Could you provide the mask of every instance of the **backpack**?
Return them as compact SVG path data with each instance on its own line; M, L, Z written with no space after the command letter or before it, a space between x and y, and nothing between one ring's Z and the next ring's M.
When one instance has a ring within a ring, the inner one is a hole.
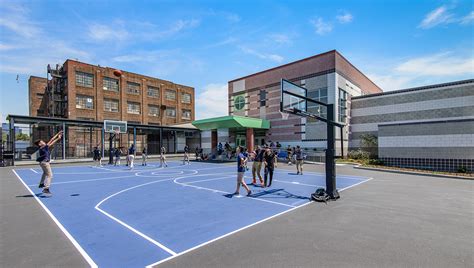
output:
M316 193L311 194L311 199L317 202L323 202L327 203L327 202L330 198L328 194L326 192L324 188L319 188L314 192Z

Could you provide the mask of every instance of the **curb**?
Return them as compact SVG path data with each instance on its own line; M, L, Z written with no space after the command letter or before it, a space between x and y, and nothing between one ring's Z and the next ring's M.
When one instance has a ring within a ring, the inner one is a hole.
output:
M365 167L359 166L355 166L352 168L359 169L377 171L387 172L400 174L417 175L435 177L446 178L457 179L470 180L474 180L474 177L458 176L453 175L433 174L426 173L413 171L409 171L395 170L380 168Z

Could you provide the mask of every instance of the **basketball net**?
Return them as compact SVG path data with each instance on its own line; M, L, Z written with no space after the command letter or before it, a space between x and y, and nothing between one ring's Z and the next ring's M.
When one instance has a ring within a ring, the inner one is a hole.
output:
M281 115L283 120L287 120L289 116L289 113L284 113L286 112L279 111L279 112Z

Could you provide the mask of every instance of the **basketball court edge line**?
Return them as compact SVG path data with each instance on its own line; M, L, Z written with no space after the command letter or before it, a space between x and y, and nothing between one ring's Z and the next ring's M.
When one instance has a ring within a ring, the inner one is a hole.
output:
M36 195L27 185L14 169L12 169L12 171L24 186L32 195L39 204L50 217L53 221L66 236L90 266L90 267L94 268L98 268L98 266L93 260L87 253L74 238L66 229L57 219L53 214L39 199Z
M208 241L186 250L181 252L176 255L163 259L151 264L147 265L146 268L152 268L158 265L166 262L180 256L192 251L226 237L254 226L287 213L302 207L306 206L315 202L312 200L307 203L294 207L276 214L256 222L238 229L221 236ZM354 185L343 188L339 192L352 188L352 187L369 181L374 178L367 178L367 179L358 183Z

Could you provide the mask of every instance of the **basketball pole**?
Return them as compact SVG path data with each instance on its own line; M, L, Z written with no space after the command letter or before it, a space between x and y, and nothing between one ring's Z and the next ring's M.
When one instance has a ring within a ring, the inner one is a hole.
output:
M335 141L335 130L334 132L335 125L333 124L334 120L334 104L329 104L325 107L327 107L327 148L325 153L326 185L326 191L331 199L337 199L340 197L338 192L336 188L335 167L335 149L334 145Z

